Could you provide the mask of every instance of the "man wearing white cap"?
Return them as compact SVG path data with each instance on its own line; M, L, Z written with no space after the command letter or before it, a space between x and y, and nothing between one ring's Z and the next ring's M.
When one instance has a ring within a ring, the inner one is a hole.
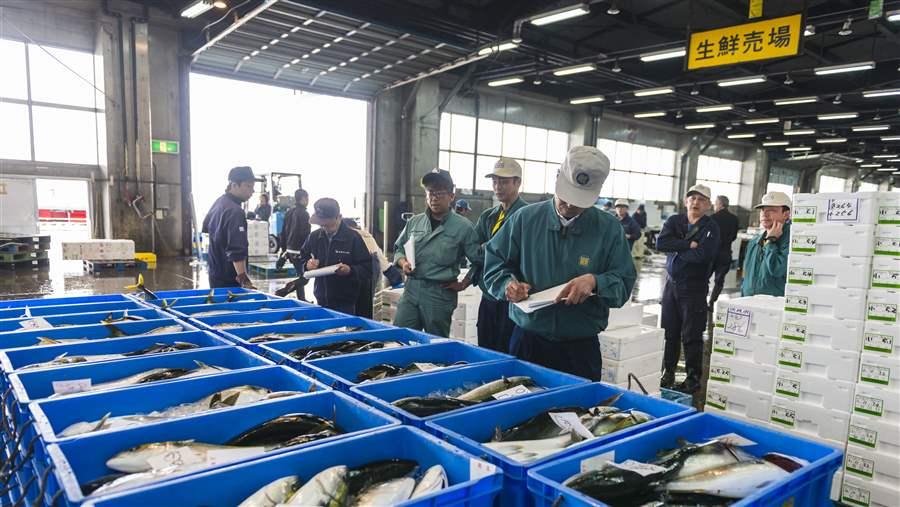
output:
M515 325L510 341L510 352L518 358L594 380L600 380L602 361L597 334L606 329L610 307L620 307L629 300L636 276L624 232L614 217L594 207L601 188L609 172L609 159L594 147L579 146L571 148L559 170L553 199L526 206L513 215L485 247L486 267L484 276L488 290L493 297L514 303L524 301L532 294L562 285L553 304L527 313L515 305L510 305L509 314Z
M787 263L790 244L790 232L791 200L787 195L781 192L769 192L763 196L761 203L754 208L759 209L760 224L764 231L749 242L745 255L741 291L741 296L750 296L758 294L777 296L784 296L787 273Z
M492 172L485 177L491 178L494 195L500 204L484 211L480 216L475 226L479 241L482 247L496 235L512 215L528 204L519 196L522 178L522 169L514 159L503 157L496 162ZM498 300L491 296L482 276L479 286L483 292L478 313L477 329L479 346L505 353L509 352L509 340L515 324L509 318L509 301Z
M717 223L705 214L711 209L710 190L706 185L697 184L690 188L685 197L686 213L672 215L666 221L657 239L657 249L667 254L666 270L667 278L663 293L661 308L661 322L665 332L665 348L663 364L663 373L660 383L661 388L672 388L691 395L699 389L702 371L703 349L702 335L707 323L707 294L712 265L719 251L720 233ZM687 377L681 384L674 386L675 372L683 344Z
M617 217L624 230L625 236L628 242L630 250L633 250L634 242L640 238L641 234L641 228L629 213L629 203L627 199L617 199L614 206Z

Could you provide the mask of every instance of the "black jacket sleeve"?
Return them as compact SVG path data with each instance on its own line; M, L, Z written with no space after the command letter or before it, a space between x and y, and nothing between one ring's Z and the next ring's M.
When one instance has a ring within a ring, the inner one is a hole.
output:
M678 215L672 215L665 222L660 233L657 238L657 249L661 252L679 252L690 248L690 242L684 239L680 238L677 229L677 225Z
M288 242L290 238L290 231L292 226L294 211L294 209L292 209L286 213L285 213L283 226L279 236L279 241L284 248L288 248Z
M223 224L227 235L227 239L225 251L227 259L232 262L242 261L247 259L249 251L248 235L247 230L247 220L241 210L228 211Z
M372 256L365 244L364 240L358 233L351 231L353 236L351 250L351 274L359 283L363 284L367 281L372 279L372 266L373 268Z
M306 270L306 262L311 259L313 255L316 255L315 244L317 235L309 235L306 240L300 248L300 256L301 272L296 274L301 277Z

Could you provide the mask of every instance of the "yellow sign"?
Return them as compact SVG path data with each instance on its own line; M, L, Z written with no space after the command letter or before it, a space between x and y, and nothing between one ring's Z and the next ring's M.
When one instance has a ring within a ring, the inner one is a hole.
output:
M798 54L803 31L801 14L789 16L701 32L692 33L690 37L687 67L690 70L790 56Z
M763 0L750 0L749 5L749 13L748 17L751 19L762 17L763 11Z

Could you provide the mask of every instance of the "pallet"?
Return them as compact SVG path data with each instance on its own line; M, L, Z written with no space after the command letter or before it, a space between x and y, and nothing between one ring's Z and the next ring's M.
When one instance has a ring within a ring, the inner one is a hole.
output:
M296 269L288 263L280 270L275 269L275 261L268 261L266 262L252 262L248 263L249 269L252 272L268 277L291 277L296 278L297 276Z
M0 252L0 263L11 263L20 262L28 260L39 260L48 258L48 252L44 251L25 251L16 253Z
M50 262L49 258L44 257L34 259L30 258L11 262L0 262L0 270L15 271L22 271L36 269L43 269L48 268Z
M148 266L145 262L137 260L117 260L113 261L99 260L83 260L84 271L87 273L96 274L115 272L121 272L135 270L144 270Z
M50 236L37 236L15 237L9 237L0 235L0 252L5 253L16 253L36 251L42 251L49 250L51 241Z

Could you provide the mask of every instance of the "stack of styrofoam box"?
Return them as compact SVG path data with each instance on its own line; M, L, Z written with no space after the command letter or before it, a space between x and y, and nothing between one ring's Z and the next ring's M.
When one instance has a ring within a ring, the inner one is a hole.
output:
M610 310L609 324L606 330L598 334L602 358L602 381L628 388L628 375L632 373L651 396L659 391L659 380L664 347L664 329L642 325L643 305L629 302L623 308ZM632 383L632 391L638 387Z
M481 299L482 293L478 287L473 285L458 294L458 304L452 315L450 337L456 339L475 345L477 345L477 327L478 311Z
M859 367L856 382L843 471L844 477L840 495L844 504L887 507L900 505L900 323L897 318L900 301L900 193L879 193L876 201L877 223L874 236L872 269L867 301Z
M382 304L381 311L381 320L385 322L392 323L396 313L396 309L402 296L404 289L402 288L386 288L381 291L380 292Z
M135 259L135 254L134 241L129 239L90 239L92 240L64 241L62 244L62 251L63 259L68 260L118 261L131 261Z
M757 423L764 423L768 420L774 383L778 336L781 329L781 318L784 302L783 298L763 295L717 301L710 359L709 380L707 384L706 410L716 412Z
M252 220L248 222L248 236L249 250L248 255L251 257L263 257L268 255L269 251L269 237L268 232L269 226L268 222Z

